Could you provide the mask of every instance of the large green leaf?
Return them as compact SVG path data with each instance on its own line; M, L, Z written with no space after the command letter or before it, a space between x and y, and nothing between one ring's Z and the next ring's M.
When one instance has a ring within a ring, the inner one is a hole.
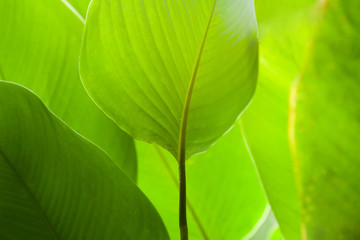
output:
M0 239L12 240L27 239L62 239L66 240L75 239L107 239L111 240L118 239L168 239L168 235L160 218L153 206L136 186L111 160L106 154L93 144L73 131L60 120L53 115L35 95L26 89L15 84L1 81L0 88Z
M285 238L290 239L360 239L359 223L360 219L360 174L359 138L360 126L359 116L360 108L360 85L358 79L360 75L360 34L358 30L360 26L360 16L357 11L360 7L360 2L356 0L344 1L276 1L269 4L262 0L256 1L260 30L261 60L259 86L252 105L242 119L243 126L248 143L253 155L269 200Z
M29 88L36 93L53 112L78 132L104 149L112 158L132 179L136 180L136 158L133 140L121 130L108 118L96 106L87 95L80 81L78 67L78 61L83 27L83 23L59 0L39 0L35 1L27 0L1 0L0 5L0 66L6 80L19 83Z
M205 153L193 157L187 161L187 177L191 183L187 187L188 193L189 239L232 240L242 239L255 225L264 211L266 200L258 179L252 160L249 155L243 141L240 127L236 126L229 133L222 138L211 148ZM178 193L177 165L169 153L156 146L141 142L137 142L139 173L139 186L154 204L162 217L172 239L178 239L179 231L177 215Z
M223 0L203 1L185 0L157 1L149 0L143 1L93 0L89 7L85 27L80 62L80 72L83 82L89 93L97 104L128 133L138 139L156 143L168 150L176 157L184 152L186 143L186 158L205 150L229 129L250 101L256 84L257 66L257 30L253 2L249 0Z

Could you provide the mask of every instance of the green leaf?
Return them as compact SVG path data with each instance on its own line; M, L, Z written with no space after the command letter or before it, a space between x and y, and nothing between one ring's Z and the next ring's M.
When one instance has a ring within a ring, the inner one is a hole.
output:
M1 67L0 70L0 80L4 79Z
M190 0L154 1L150 0L144 1L95 0L90 4L85 25L80 61L80 73L85 86L95 102L123 129L137 139L155 143L167 149L176 157L186 149L186 159L196 153L204 151L228 130L248 104L253 94L256 83L257 67L257 30L253 2L249 0L194 1Z
M260 0L256 2L259 19L261 58L259 85L252 104L242 119L245 135L254 158L268 198L285 238L290 239L360 239L359 223L360 219L360 191L359 186L360 176L359 137L360 127L359 116L360 86L357 78L360 74L359 44L360 38L359 30L360 20L358 12L360 1L288 1L284 4L280 1L271 2L273 7L266 5L265 1ZM282 15L277 15L277 6L281 6Z
M26 89L16 84L0 81L0 235L0 239L14 240L23 239L35 240L46 239L92 239L96 240L103 239L169 239L166 230L157 212L148 200L137 187L111 160L104 152L87 140L76 133L51 113L35 95Z
M282 240L283 238L281 233L280 228L275 228L277 229L274 229L269 238L269 240Z
M116 126L91 100L84 89L79 78L78 61L83 27L83 23L59 0L50 1L46 0L31 1L13 0L0 1L0 65L5 79L26 86L36 93L50 109L76 131L98 145L109 154L112 158L132 179L136 181L136 158L133 140Z
M186 162L187 178L191 184L187 185L188 220L189 228L189 239L205 239L216 240L241 239L250 232L263 213L266 205L266 200L252 161L244 144L239 126L236 126L205 153L193 157ZM177 165L169 153L156 146L141 142L136 142L138 153L139 176L138 185L150 199L161 215L172 239L178 239L179 233L178 220L177 215L178 191Z

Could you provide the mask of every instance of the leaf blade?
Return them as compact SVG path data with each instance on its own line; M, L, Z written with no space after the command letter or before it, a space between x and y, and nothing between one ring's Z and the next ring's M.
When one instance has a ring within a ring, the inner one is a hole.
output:
M168 239L168 235L160 218L152 205L135 185L111 160L106 154L93 144L72 130L52 114L35 95L23 87L8 82L0 81L0 88L0 123L0 137L1 165L0 190L3 196L0 200L0 236L5 239L113 239L117 238L126 239Z
M358 87L353 77L358 75L358 69L352 65L359 61L354 55L345 50L351 47L354 53L358 52L358 48L352 45L360 38L353 30L353 26L359 26L358 16L352 10L357 2L350 7L338 1L318 1L290 2L281 5L284 11L281 17L274 13L278 10L269 11L270 7L263 7L262 1L258 1L259 19L264 19L260 24L260 38L262 50L259 87L252 105L242 120L248 142L254 156L264 187L279 223L281 230L286 238L296 239L341 238L357 238L359 233L355 223L359 220L351 213L360 207L357 201L360 193L352 187L359 177L351 172L358 167L354 145L347 141L356 141L349 127L354 130L358 128L355 118L350 117L351 108L356 109L354 102L358 97ZM338 178L339 184L328 184ZM349 105L339 107L345 100ZM332 102L333 97L339 102ZM339 83L338 79L346 79ZM352 36L342 38L337 36ZM257 130L260 125L262 131ZM351 98L347 95L351 92ZM346 122L345 126L340 126Z
M36 92L48 107L75 130L98 145L106 151L119 166L123 168L132 179L136 182L136 158L133 140L116 126L91 100L84 89L79 78L78 61L83 27L83 23L60 1L1 1L0 6L0 35L4 37L0 38L0 65L7 80L21 84Z
M257 66L256 21L253 14L253 4L249 1L217 1L214 8L214 2L172 1L161 3L146 1L142 3L121 1L93 1L89 8L80 59L80 71L83 82L94 101L126 131L137 139L156 143L168 150L176 157L179 151L180 137L186 135L186 158L205 150L229 129L248 103L255 87ZM189 123L181 130L182 125L187 118L186 111L189 107ZM193 82L193 94L187 94L192 88L190 82ZM228 84L221 84L217 79L222 79ZM98 81L100 75L104 81ZM236 63L238 68L232 68ZM221 119L218 112L222 112ZM209 33L207 37L207 25ZM226 58L227 64L223 63Z

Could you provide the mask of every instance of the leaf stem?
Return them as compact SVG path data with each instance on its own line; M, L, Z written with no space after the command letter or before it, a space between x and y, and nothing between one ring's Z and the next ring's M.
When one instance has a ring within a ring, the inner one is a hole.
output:
M185 154L180 154L179 165L179 180L180 186L179 191L180 189L179 204L179 218L180 232L181 240L188 240L188 230L186 212L186 182L185 161Z
M178 154L179 170L180 194L179 205L179 220L181 240L188 240L188 232L186 216L186 185L185 162L186 155L185 157L187 123L190 105L191 100L195 82L200 64L201 59L203 51L212 20L217 0L214 0L214 2L208 22L205 31L200 47L199 51L191 78L189 84L186 96L186 101L184 107L181 123L180 129L179 142L179 150Z
M199 217L196 212L196 211L191 202L188 198L186 198L187 208L192 216L198 227L203 236L204 240L209 240L209 238L203 225ZM161 151L161 150L158 146L154 145L155 148L159 156L167 170L178 190L180 189L179 186L178 179L173 171L172 167L169 165L168 161L164 155Z

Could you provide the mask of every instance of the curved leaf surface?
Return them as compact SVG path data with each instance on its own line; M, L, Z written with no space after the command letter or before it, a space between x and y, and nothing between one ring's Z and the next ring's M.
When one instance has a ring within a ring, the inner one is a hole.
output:
M193 157L186 162L187 177L191 183L187 187L187 192L189 239L229 240L236 239L241 239L250 232L264 212L266 200L255 169L245 146L239 126L236 126L205 153ZM139 175L139 186L154 204L162 217L169 232L171 239L178 239L179 235L178 218L177 220L178 188L177 165L169 153L156 146L141 142L136 142L138 153Z
M137 239L169 239L161 219L152 205L137 187L111 160L106 154L93 144L76 133L52 114L34 94L19 85L1 81L0 88L0 238L9 240L28 239L62 239L66 240L77 239Z
M112 158L132 179L136 181L136 158L133 140L116 126L91 100L84 89L79 78L78 62L83 26L82 22L59 0L50 1L44 0L33 1L11 0L0 1L0 65L6 80L21 84L29 88L37 94L52 111L76 131L95 143L108 153Z
M257 68L257 30L253 2L249 0L230 0L196 1L190 0L154 1L150 0L140 1L94 0L89 7L85 27L80 62L80 72L84 85L94 100L118 125L137 139L155 143L170 151L176 157L186 147L186 158L205 150L229 129L250 101L256 84Z
M259 88L255 95L253 103L242 119L243 127L270 203L279 223L282 232L286 239L356 239L360 237L359 221L360 203L359 177L360 163L358 147L360 127L358 115L360 111L359 107L360 85L357 79L360 74L359 63L360 20L357 10L360 6L358 1L282 1L271 2L272 6L281 6L281 15L276 14L279 10L266 5L266 1L256 1L260 25L261 64L260 69Z

